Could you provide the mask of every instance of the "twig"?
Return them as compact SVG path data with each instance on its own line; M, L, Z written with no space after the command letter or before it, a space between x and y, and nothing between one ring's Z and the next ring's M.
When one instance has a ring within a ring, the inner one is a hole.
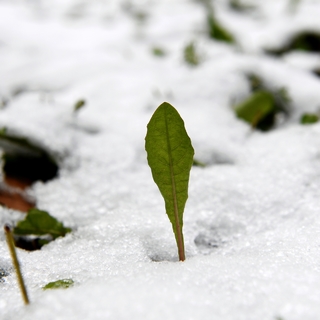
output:
M6 238L9 249L13 263L16 273L21 293L25 304L29 304L29 299L27 293L27 291L25 285L20 268L19 261L18 261L14 243L14 241L10 227L6 225L5 224L4 229L6 236Z

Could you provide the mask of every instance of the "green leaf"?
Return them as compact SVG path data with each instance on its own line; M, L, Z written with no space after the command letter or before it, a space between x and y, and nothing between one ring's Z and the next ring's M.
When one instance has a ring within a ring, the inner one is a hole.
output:
M306 113L301 116L300 123L305 125L306 124L311 124L315 123L319 121L319 116L315 114Z
M159 189L165 201L166 212L172 225L178 247L179 257L180 260L185 261L183 236L182 232L183 222L183 214L188 195L188 186L190 170L193 163L194 150L191 144L191 141L185 129L184 122L174 107L168 103L164 102L157 109L154 113L147 127L148 128L146 138L145 148L147 152L148 163L151 169L153 178Z
M14 228L13 233L17 235L51 235L53 239L56 239L57 237L64 236L69 232L71 232L71 228L65 228L62 223L53 217L49 213L34 208L29 210L25 219L18 222L17 226Z
M152 50L153 55L160 57L164 57L166 54L165 50L159 47L153 47Z
M235 42L234 38L231 33L218 22L214 15L213 13L209 14L207 20L209 29L209 33L210 37L219 41L221 41L229 43L233 43Z
M69 286L73 286L74 282L72 279L62 279L60 280L56 280L58 281L51 282L47 284L43 287L43 290L52 289L58 289L60 288L65 289L71 287Z
M260 103L259 100L266 100L260 96L266 96L270 95L270 97L266 98L267 100L271 100L271 95L273 100L272 104L268 104L270 108L269 111L263 112L259 110L252 121L243 117L244 120L250 123L252 127L263 131L267 131L273 128L275 124L279 123L278 119L285 119L289 117L291 110L291 99L287 89L285 87L275 88L271 88L263 82L263 80L257 75L253 73L250 73L246 75L253 94L251 97L246 100L247 102L254 98L258 99L258 103ZM237 109L245 103L242 103L235 107ZM256 104L254 108L256 109L261 107ZM263 94L260 92L268 92ZM254 110L250 109L252 110L254 114Z
M193 66L195 66L199 64L200 63L200 59L196 49L195 43L191 42L184 48L184 60L189 64Z
M0 130L0 137L3 136L5 136L7 131L7 128L6 127L2 127Z
M194 159L193 162L193 166L202 167L200 168L205 168L206 166L206 164L201 161L200 161L196 159Z
M238 117L249 123L253 127L257 127L260 121L261 121L269 115L275 112L275 108L273 95L267 91L257 91L248 98L248 99L243 102L235 107L235 111Z
M301 51L320 53L320 34L316 31L311 31L305 30L307 31L299 31L289 39L281 46L277 48L271 48L264 50L268 53L274 55L282 55L294 50Z
M77 112L78 111L85 106L86 102L84 99L81 99L77 101L74 106L74 112Z

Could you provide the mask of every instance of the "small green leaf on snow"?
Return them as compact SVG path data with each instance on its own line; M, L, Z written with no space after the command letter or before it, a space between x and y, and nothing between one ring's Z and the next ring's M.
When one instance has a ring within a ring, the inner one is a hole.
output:
M63 226L63 224L46 212L33 208L28 211L27 215L24 220L18 222L17 226L14 228L13 233L16 235L50 235L54 239L55 239L61 236L65 236L67 232L71 232L71 229Z
M84 99L81 99L77 101L74 106L74 112L77 112L85 106L86 102Z
M154 113L147 127L148 128L146 138L145 148L147 152L148 163L151 169L153 178L159 189L165 201L166 212L172 225L176 240L178 249L179 257L181 261L185 260L184 249L184 244L182 231L183 223L183 214L188 195L188 185L190 172L193 162L194 150L191 144L191 141L185 129L184 123L181 117L175 108L168 103L164 102L157 109Z
M47 284L42 288L43 290L52 289L65 289L71 287L69 286L73 286L74 282L72 279L63 279L59 280L56 281L52 282L51 282Z

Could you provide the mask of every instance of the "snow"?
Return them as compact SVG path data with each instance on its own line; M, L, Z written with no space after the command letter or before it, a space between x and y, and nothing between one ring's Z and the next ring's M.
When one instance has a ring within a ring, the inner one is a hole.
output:
M247 14L232 13L223 0L216 1L217 14L237 37L239 46L234 47L208 39L205 33L205 11L200 2L176 0L121 2L117 1L53 0L44 1L2 0L0 4L0 98L8 100L8 105L0 111L0 126L28 137L44 147L58 159L61 169L58 178L46 183L38 182L27 192L37 200L37 205L72 228L73 232L33 252L17 250L32 304L23 306L3 234L0 230L0 268L9 274L0 281L0 319L90 319L255 319L316 320L320 313L320 223L319 219L320 173L320 124L305 126L298 124L302 112L318 112L320 105L320 80L309 71L319 64L319 55L293 54L278 59L262 54L263 49L283 42L284 37L308 26L320 31L320 2L309 0L301 1L295 13L288 11L288 1L275 0L250 2L257 8ZM206 168L192 167L188 200L184 216L184 232L187 260L178 263L177 251L170 223L165 213L163 200L152 179L144 148L146 126L155 108L164 101L168 101L176 107L184 120L195 149L197 159L208 164ZM247 96L249 91L244 75L249 72L257 72L270 86L287 88L292 100L292 113L289 119L270 132L252 131L248 125L235 117L231 105ZM183 60L183 47L194 40L202 60L200 66L190 67ZM72 277L76 286L63 290L45 291L41 289L47 282ZM0 207L0 224L22 219L22 213ZM87 104L75 117L72 106L80 98L86 99ZM152 56L153 46L162 47L168 54L163 58ZM146 13L145 21L137 20L137 13Z

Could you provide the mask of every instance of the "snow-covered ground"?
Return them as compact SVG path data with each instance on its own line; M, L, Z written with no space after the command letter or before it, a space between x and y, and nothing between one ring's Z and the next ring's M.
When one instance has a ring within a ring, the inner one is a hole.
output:
M229 8L226 1L215 1L216 15L235 36L238 44L234 46L209 39L206 33L206 9L200 1L174 0L99 0L0 0L0 99L9 103L0 111L0 125L39 143L57 157L61 168L59 177L46 183L38 182L28 191L37 201L37 207L48 212L74 231L34 252L18 251L31 302L29 306L23 306L2 228L0 232L0 268L9 274L0 281L0 319L117 319L169 319L317 320L320 315L320 124L301 126L298 119L303 112L314 112L320 110L320 80L309 70L320 66L320 55L293 53L282 58L273 58L264 54L262 49L279 44L291 33L304 28L320 29L320 1L301 0L295 11L285 0L251 0L256 9L246 13L236 13ZM156 107L164 101L170 102L182 116L196 153L195 158L208 164L205 168L192 167L189 185L189 196L184 215L184 232L187 260L179 263L172 228L164 210L164 202L152 178L144 147L146 126ZM253 131L248 124L236 118L231 105L249 95L249 86L245 77L247 72L256 72L269 86L286 87L292 100L290 118L270 132ZM183 60L183 48L193 40L202 61L198 66L190 66ZM47 282L65 278L72 278L76 284L68 289L42 291ZM0 207L0 224L22 219L24 214ZM74 117L73 104L83 97L88 104ZM153 47L161 47L167 54L163 57L154 56Z

